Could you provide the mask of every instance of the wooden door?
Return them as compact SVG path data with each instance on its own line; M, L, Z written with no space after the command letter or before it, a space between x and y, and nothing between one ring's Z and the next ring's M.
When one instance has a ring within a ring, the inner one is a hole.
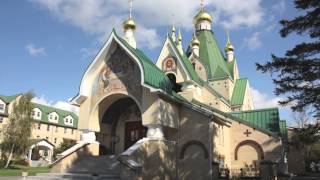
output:
M144 137L146 137L147 129L147 128L142 126L142 122L140 121L136 121L132 122L126 122L125 125L125 149L129 148L131 146L136 142Z

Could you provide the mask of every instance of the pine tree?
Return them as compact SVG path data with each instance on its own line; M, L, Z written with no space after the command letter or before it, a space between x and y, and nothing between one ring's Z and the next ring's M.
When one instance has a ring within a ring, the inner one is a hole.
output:
M17 98L12 107L12 110L9 116L9 122L3 128L3 140L1 144L1 148L2 156L6 158L6 162L5 169L9 166L11 160L16 157L24 156L28 150L30 145L30 138L32 129L33 119L31 114L33 109L31 101L33 97L33 93L29 92Z
M284 38L294 32L301 36L305 35L310 38L310 42L305 42L297 44L294 48L287 50L284 57L279 57L275 55L272 55L272 60L264 64L256 64L258 70L264 73L268 72L275 73L277 78L273 79L275 86L276 84L275 95L286 95L286 99L279 102L282 105L290 105L293 111L302 111L308 108L310 108L315 117L320 117L320 0L296 0L294 2L296 8L305 14L294 18L290 20L281 20L282 29L280 31L280 35Z

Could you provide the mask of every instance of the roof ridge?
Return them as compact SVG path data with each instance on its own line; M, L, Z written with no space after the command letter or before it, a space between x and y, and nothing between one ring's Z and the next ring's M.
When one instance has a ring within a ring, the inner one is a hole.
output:
M279 110L279 108L277 107L269 107L271 108L266 108L256 109L243 111L239 111L229 112L230 114L235 113L239 113L254 112L261 111L272 110L276 110L274 109Z
M72 111L70 111L59 108L52 106L47 105L39 103L32 102L32 104L40 106L43 106L49 109L57 110L62 111L63 111L67 114L71 114L69 115L74 114L77 118L78 116L78 115ZM59 113L58 111L57 113Z

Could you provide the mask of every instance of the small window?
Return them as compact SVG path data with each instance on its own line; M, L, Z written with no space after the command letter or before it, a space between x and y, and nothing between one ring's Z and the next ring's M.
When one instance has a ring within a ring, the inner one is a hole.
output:
M66 119L66 123L68 123L69 122L67 117Z
M57 138L54 138L54 143L57 143Z
M53 119L52 115L50 115L49 118L50 120Z
M50 125L47 125L47 131L50 131Z
M48 138L50 137L46 137L46 140L50 139Z
M38 125L37 129L40 130L41 128L41 123L38 123Z
M38 139L41 137L38 135L37 138Z
M32 111L32 116L36 115L35 114L35 111Z
M70 120L70 124L72 124L73 123L71 118Z
M37 112L37 117L40 117L40 112Z
M3 112L4 112L5 104L0 104L0 111Z
M55 120L59 119L57 118L59 117L55 116Z
M3 123L3 117L0 117L0 123Z

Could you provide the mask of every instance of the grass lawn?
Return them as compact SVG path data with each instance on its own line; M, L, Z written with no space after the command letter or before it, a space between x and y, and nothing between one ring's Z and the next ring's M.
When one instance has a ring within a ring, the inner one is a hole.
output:
M38 173L45 173L49 172L50 169L47 167L29 167L18 165L13 165L6 169L0 169L0 176L21 176L22 171L25 170L28 172L28 176L33 176L37 174Z

